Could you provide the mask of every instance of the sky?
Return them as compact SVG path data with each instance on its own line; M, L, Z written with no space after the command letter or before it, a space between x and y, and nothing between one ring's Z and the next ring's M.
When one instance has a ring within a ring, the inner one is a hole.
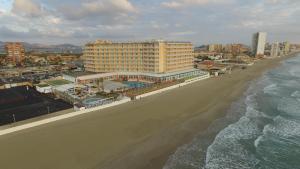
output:
M300 43L300 0L0 0L0 41L24 41L32 43L44 43L53 44L70 43L78 45L82 45L88 42L98 39L104 39L116 41L135 41L156 39L186 41L190 41L197 45L215 43L239 43L250 44L253 32L263 31L268 33L268 42L285 41L289 41L295 43Z

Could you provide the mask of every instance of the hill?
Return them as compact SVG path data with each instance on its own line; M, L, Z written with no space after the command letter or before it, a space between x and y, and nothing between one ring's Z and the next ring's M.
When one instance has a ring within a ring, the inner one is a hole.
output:
M25 48L26 52L34 52L51 53L71 53L78 54L82 53L82 48L83 47L70 44L49 45L45 44L41 44L37 43L33 44L25 42L22 42ZM4 53L5 51L4 47L5 43L5 42L0 41L0 53Z

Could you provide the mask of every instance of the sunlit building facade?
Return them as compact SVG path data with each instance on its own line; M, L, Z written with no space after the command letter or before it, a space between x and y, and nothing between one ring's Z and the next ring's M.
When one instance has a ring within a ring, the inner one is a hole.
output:
M93 72L101 73L114 72L132 72L155 73L167 73L186 70L193 69L194 56L193 53L193 47L192 43L188 42L182 42L160 41L159 40L146 42L124 42L126 43L98 40L95 42L86 44L84 49L84 53L83 58L86 71Z
M5 44L5 48L7 55L6 59L8 63L16 65L20 65L24 64L25 56L25 49L21 42L8 42Z

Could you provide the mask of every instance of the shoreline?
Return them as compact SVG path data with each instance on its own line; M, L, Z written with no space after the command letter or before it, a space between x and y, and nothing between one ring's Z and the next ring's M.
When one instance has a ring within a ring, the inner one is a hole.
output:
M142 100L111 108L107 110L101 110L101 114L96 112L82 116L64 120L12 134L0 138L0 148L2 151L0 157L3 161L3 168L55 168L59 169L94 168L127 168L136 169L143 168L150 169L163 167L166 161L180 146L189 142L202 131L205 131L213 121L226 115L228 109L233 102L240 98L249 85L249 82L259 77L266 71L279 65L281 61L287 59L287 57L268 60L262 60L245 70L235 70L232 74L217 78L213 78L186 86L160 94L149 97ZM29 157L23 154L34 151ZM16 160L20 162L17 164L12 162Z
M177 149L172 155L171 154L162 169L171 169L175 167L177 168L182 165L188 167L184 164L190 164L197 165L197 167L203 167L206 157L206 151L209 146L214 142L216 136L223 130L230 125L236 123L239 119L245 115L244 112L248 108L245 102L247 98L251 93L252 89L251 86L255 85L265 74L271 70L275 69L281 65L283 61L296 56L300 53L296 52L298 53L291 54L285 57L265 58L268 60L281 58L277 66L275 66L264 71L261 76L258 76L249 82L247 89L243 93L237 100L232 102L226 111L225 116L214 120L210 126L205 130L198 133L190 142L186 143L179 147ZM184 161L179 161L182 157ZM194 148L197 146L198 150ZM190 153L193 156L189 156ZM187 158L186 161L184 159Z

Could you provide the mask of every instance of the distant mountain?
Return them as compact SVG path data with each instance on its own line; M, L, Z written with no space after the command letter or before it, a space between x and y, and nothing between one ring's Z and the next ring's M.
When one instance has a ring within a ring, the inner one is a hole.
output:
M78 54L82 53L82 48L83 47L70 44L49 45L45 44L39 44L37 43L33 44L25 42L22 42L25 48L26 52L35 52L52 53L71 53ZM0 53L4 53L5 51L4 47L5 43L0 41Z
M0 53L4 53L5 52L4 49L4 45L5 43L1 41L0 42Z
M205 45L201 45L201 46L196 47L195 46L194 51L202 51L207 49L207 46Z
M73 45L71 44L66 44L54 45L36 44L25 43L27 42L23 43L23 44L25 48L26 52L31 52L31 51L35 52L52 53L73 53L75 54L82 53L82 47Z

